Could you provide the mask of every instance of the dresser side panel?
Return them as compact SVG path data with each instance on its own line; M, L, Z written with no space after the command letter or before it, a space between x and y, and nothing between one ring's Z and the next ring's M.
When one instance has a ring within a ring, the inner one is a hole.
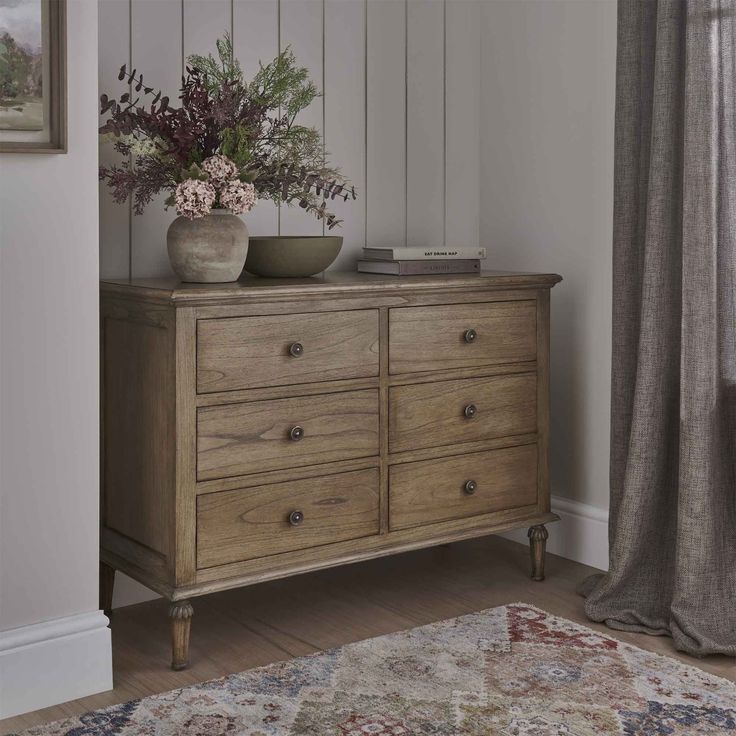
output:
M122 301L105 300L102 309L102 376L103 392L102 415L102 526L164 559L171 556L169 528L173 503L175 452L174 440L175 410L173 383L174 310Z

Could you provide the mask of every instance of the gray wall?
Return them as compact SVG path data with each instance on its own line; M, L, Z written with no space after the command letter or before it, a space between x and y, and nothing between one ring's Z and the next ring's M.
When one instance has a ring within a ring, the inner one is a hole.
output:
M93 1L69 1L68 100L68 154L1 154L0 162L0 631L98 609L98 423L98 243L96 110L97 100L97 7Z
M553 493L596 507L608 509L608 484L611 310L610 306L614 104L615 96L616 2L581 2L577 0L495 0L482 3L481 189L480 236L490 255L488 265L506 269L555 270L565 278L552 292L552 407L551 466Z

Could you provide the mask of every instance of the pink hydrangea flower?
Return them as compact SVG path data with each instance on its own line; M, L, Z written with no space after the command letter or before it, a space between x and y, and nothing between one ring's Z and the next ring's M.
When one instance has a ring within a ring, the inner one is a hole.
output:
M175 200L176 209L179 214L191 220L203 217L209 213L216 198L216 192L213 186L207 182L195 179L187 179L179 184L176 189Z
M256 197L254 185L252 183L242 182L236 179L223 184L220 190L220 202L224 208L228 209L234 214L242 214L249 211L256 202Z
M227 157L220 154L216 154L205 159L201 164L201 168L215 185L222 183L234 178L238 172L236 165Z

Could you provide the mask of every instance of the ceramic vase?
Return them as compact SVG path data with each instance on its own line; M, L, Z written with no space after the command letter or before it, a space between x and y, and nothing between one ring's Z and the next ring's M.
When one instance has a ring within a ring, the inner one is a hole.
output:
M167 233L167 249L172 268L178 277L184 282L209 283L221 283L237 281L243 270L248 250L249 236L245 223L238 217L225 210L213 210L207 216L192 220L179 216L171 224Z

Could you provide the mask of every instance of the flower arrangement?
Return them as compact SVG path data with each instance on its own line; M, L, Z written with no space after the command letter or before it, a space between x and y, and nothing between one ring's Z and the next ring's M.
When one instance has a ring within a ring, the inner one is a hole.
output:
M180 92L181 106L171 106L169 98L145 83L143 76L123 65L117 78L130 88L118 98L101 95L101 114L109 117L99 130L123 157L121 164L100 167L100 178L111 188L114 200L123 203L131 197L137 215L161 192L170 192L165 206L174 206L181 216L194 220L205 216L213 209L226 209L235 214L246 213L259 198L299 206L323 221L330 230L341 222L328 208L328 201L356 199L355 190L336 168L329 166L318 130L295 123L297 115L319 95L305 68L298 67L289 47L271 62L260 67L250 82L245 81L240 64L234 57L230 36L226 35L217 42L217 57L189 56Z

